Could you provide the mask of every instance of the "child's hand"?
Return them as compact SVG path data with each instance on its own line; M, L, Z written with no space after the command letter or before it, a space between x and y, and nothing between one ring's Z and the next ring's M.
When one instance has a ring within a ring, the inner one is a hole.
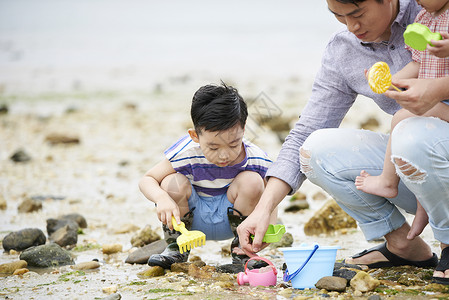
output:
M449 57L449 33L442 32L440 33L443 38L442 40L437 40L439 41L432 40L431 42L433 46L428 45L427 48L429 51L429 53L438 57L441 58Z
M178 205L170 198L171 199L165 199L162 201L158 201L157 204L157 212L158 218L162 223L167 225L171 231L173 227L171 219L172 215L176 218L174 219L180 220L180 213Z

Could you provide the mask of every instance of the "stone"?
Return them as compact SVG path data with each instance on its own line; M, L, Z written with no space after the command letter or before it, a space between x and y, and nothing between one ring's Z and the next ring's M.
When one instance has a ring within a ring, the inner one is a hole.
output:
M135 235L131 238L131 243L133 247L141 247L161 239L160 235L156 232L148 225L147 225Z
M146 264L151 255L155 254L159 254L163 252L165 249L167 245L166 241L161 239L152 243L139 248L131 253L130 253L128 257L126 258L125 263L134 264Z
M46 220L47 225L46 226L47 232L49 236L50 236L59 229L63 227L69 225L70 229L75 231L78 232L79 226L77 222L73 220L68 218L64 219L57 219L51 218Z
M378 120L374 117L370 117L364 122L360 124L360 128L363 129L373 131L378 131L380 124Z
M16 269L13 274L14 275L22 275L30 271L26 268L19 268L21 269Z
M21 213L28 213L37 211L42 209L42 203L39 201L28 198L26 198L19 204L18 208L18 212Z
M108 254L106 255L114 254L120 252L122 252L122 248L123 248L121 244L106 244L102 245L102 250L103 254Z
M294 241L292 234L288 232L285 232L280 241L275 243L271 243L269 247L272 249L284 247L291 247Z
M402 274L397 281L400 284L407 286L424 286L428 283L421 278L415 274L405 273L406 274Z
M350 282L350 286L356 291L365 292L373 291L374 290L380 285L380 281L372 277L367 273L363 271L359 271L351 280Z
M313 200L318 201L322 201L328 199L328 195L322 192L322 191L318 191L320 192L315 193L312 197Z
M328 291L331 291L344 292L346 288L347 284L347 280L343 278L334 276L326 276L322 278L315 284L316 288L320 289L324 289Z
M42 245L46 243L46 237L44 233L40 229L36 228L26 228L15 232L12 232L5 236L2 242L4 250L7 252L11 250L22 251L33 246Z
M291 201L289 202L287 207L283 210L287 213L295 213L302 210L308 209L310 206L307 200L294 200L296 201Z
M139 276L144 278L155 277L163 276L165 274L165 270L162 267L158 266L153 266L151 267L150 267L146 270L139 273L138 274Z
M66 226L60 228L51 234L50 238L49 236L50 241L52 241L62 247L68 246L72 246L77 244L78 237L78 233L77 229L74 229L73 226L68 225L64 225Z
M3 275L9 275L13 274L16 270L26 268L27 266L27 262L24 260L18 260L20 261L16 261L9 263L0 264L0 274Z
M77 270L87 270L96 269L100 267L100 263L97 261L89 261L87 262L82 262L75 265L71 267L72 269Z
M18 149L20 150L16 150L11 156L10 159L14 162L18 163L22 163L27 162L31 160L31 156L26 152L22 149Z
M126 224L122 226L114 231L115 234L123 234L132 232L136 231L140 229L139 227L133 224Z
M80 141L79 137L72 135L64 134L54 133L46 136L45 141L51 144L51 145L64 144L78 144L81 142Z
M28 266L41 268L62 266L65 265L73 265L74 263L73 259L68 251L62 248L58 244L53 243L46 245L42 245L29 248L20 254L19 258L26 261L28 264Z
M302 191L298 191L292 195L289 200L291 202L298 200L305 200L307 199L307 195L301 192Z
M323 233L328 234L334 232L343 228L357 228L356 221L339 207L335 200L330 199L310 218L304 227L304 231L306 235L318 235Z
M216 267L216 271L220 273L224 273L237 274L241 272L244 272L244 266L241 264L224 264Z
M342 269L334 270L333 272L333 276L341 277L342 278L346 279L348 284L349 284L350 280L358 273L355 271L344 268L340 268Z
M120 296L122 295L118 293L114 293L106 297L102 298L102 300L119 300L123 297Z
M170 270L173 272L180 272L188 274L187 273L189 272L189 268L191 264L190 262L184 262L180 263L176 263L172 264Z
M117 286L115 285L111 285L113 286L103 287L102 289L103 293L110 294L116 293L117 291Z
M0 196L0 210L6 210L7 208L7 202L5 198L1 195Z
M76 213L72 213L70 214L64 215L58 219L63 220L71 220L77 223L80 228L87 228L87 222L85 218L80 214Z
M188 275L199 279L211 279L213 275L213 274L216 270L216 268L212 266L207 266L207 265L203 267L199 267L194 264L190 264L189 266Z

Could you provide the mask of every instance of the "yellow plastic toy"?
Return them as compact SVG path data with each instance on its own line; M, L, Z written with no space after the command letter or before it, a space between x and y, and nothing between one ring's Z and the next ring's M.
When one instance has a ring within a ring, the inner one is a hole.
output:
M392 77L388 64L384 62L376 62L370 69L368 75L368 82L371 89L376 93L381 94L388 90L391 86L397 90L397 91L401 91L391 83Z
M182 222L178 225L173 215L172 217L172 224L174 229L182 233L176 240L181 254L196 247L205 245L206 237L204 233L200 231L196 230L190 231L185 228L185 224Z

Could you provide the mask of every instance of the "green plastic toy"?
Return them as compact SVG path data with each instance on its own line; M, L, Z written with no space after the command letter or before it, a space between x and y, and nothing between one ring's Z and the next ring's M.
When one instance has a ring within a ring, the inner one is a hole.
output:
M405 43L414 49L421 51L424 51L427 47L428 44L432 45L430 40L441 40L442 38L440 33L432 33L428 27L419 23L413 23L408 25L403 35Z
M280 224L272 225L274 224L269 224L269 225L262 241L263 242L268 243L272 243L279 242L286 231L284 225ZM253 234L251 237L254 238Z

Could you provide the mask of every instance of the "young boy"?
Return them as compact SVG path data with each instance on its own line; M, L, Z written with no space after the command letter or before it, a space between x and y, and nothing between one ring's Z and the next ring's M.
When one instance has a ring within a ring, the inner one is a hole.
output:
M204 231L207 240L222 240L234 237L231 248L234 263L245 263L248 257L234 248L239 246L236 228L254 209L264 189L265 184L264 177L267 169L271 162L266 153L243 137L248 113L246 104L236 89L223 83L221 86L209 85L203 86L194 94L191 107L191 116L194 128L188 130L188 134L180 139L164 152L166 158L149 170L140 181L139 186L142 193L157 206L157 215L162 224L164 233L168 246L161 254L152 255L147 263L151 266L160 266L168 270L173 263L188 261L189 251L180 254L176 239L180 234L173 230L171 218L173 215L177 222L184 221L187 229ZM275 222L277 214L273 213L271 221Z
M417 16L415 22L425 25L435 32L440 32L443 38L442 42L434 42L435 46L430 46L424 51L419 51L406 46L412 53L412 61L401 70L394 75L392 79L415 78L436 78L449 76L449 8L449 0L418 0L418 2L423 8ZM399 178L396 174L395 167L392 161L396 158L391 158L391 141L389 141L386 152L383 171L379 176L371 176L367 171L361 171L360 175L356 179L355 184L358 189L368 193L389 198L397 197L398 191ZM428 221L427 214L418 201L418 208L408 238L412 239L421 233ZM449 99L436 105L422 116L437 117L443 120L449 121ZM407 118L417 116L404 109L400 109L393 117L391 126L393 130L397 123ZM404 173L411 169L410 165L404 164L402 165L398 164L398 168ZM424 180L425 174L420 174L416 171L415 174L409 174L417 180Z

